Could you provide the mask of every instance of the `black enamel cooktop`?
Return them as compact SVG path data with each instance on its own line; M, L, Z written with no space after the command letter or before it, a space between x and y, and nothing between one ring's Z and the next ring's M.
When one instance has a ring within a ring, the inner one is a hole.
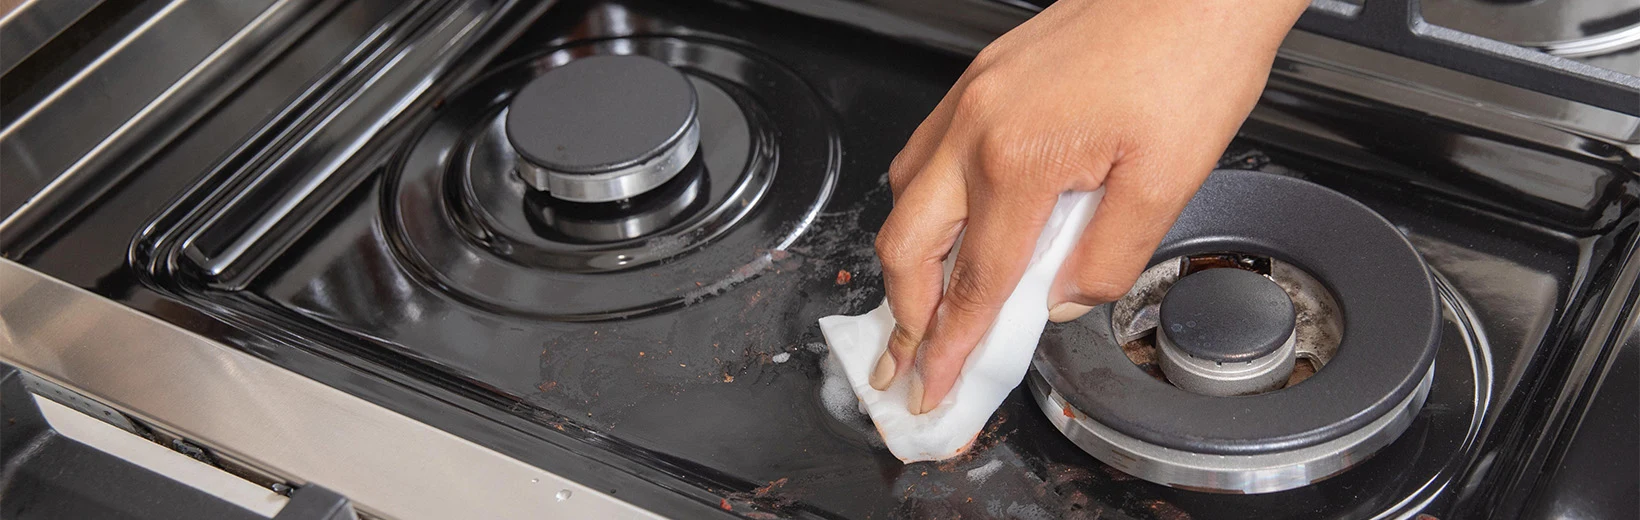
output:
M903 464L881 447L868 424L827 404L819 316L869 311L884 294L872 240L892 204L884 173L899 147L962 71L970 56L754 4L572 1L515 23L466 77L429 77L440 86L386 130L315 197L330 197L307 224L286 230L287 243L229 258L224 251L254 233L229 216L248 211L232 200L252 174L225 168L149 168L86 208L52 238L6 256L479 442L558 445L591 460L560 466L569 477L604 484L603 471L635 475L642 484L606 484L616 498L675 493L733 514L841 518L932 517L1005 518L1303 518L1396 515L1485 516L1511 504L1542 440L1562 433L1543 413L1562 401L1576 359L1590 338L1635 240L1636 161L1628 152L1597 153L1514 140L1459 122L1431 119L1281 74L1219 166L1298 177L1330 187L1375 209L1407 236L1461 307L1446 316L1466 331L1443 342L1431 400L1404 436L1362 466L1316 485L1267 495L1231 496L1167 488L1126 476L1083 453L1049 424L1023 386L1007 399L968 454L945 462ZM500 110L525 81L579 56L599 54L646 54L683 70L700 95L702 164L679 187L699 198L644 234L588 242L562 228L576 210L544 210L495 152ZM1489 171L1511 156L1535 162L1529 173ZM1071 324L1049 328L1049 335L1075 335Z

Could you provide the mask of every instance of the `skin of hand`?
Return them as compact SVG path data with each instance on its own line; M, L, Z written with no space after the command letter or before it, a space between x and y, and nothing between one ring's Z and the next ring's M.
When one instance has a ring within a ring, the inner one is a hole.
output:
M911 413L932 411L951 390L963 365L1023 275L1037 239L1061 192L1107 189L1103 201L1057 280L1048 303L1053 321L1070 321L1098 304L1116 300L1130 289L1170 226L1213 167L1261 94L1280 42L1307 5L1308 0L1061 0L984 48L891 164L890 181L896 204L875 241L896 326L869 383L880 390L911 372ZM942 262L966 229L947 287L942 284Z

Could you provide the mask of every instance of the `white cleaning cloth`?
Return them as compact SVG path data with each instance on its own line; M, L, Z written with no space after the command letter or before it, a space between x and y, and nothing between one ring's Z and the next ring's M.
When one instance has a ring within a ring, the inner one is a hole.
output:
M819 320L820 327L851 388L875 423L888 449L904 462L946 459L965 451L1009 393L1022 381L1048 317L1048 291L1065 259L1070 255L1103 195L1104 190L1062 194L1038 240L1029 266L985 336L970 354L954 387L935 409L917 416L908 411L909 380L918 376L914 371L904 373L885 391L874 390L868 382L876 363L885 350L895 323L887 301L873 311L859 316L828 316Z

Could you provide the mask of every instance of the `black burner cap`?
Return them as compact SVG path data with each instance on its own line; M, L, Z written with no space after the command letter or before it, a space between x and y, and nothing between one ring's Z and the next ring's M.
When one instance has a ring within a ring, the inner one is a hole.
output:
M1195 358L1219 362L1241 362L1254 360L1278 349L1294 333L1295 313L1291 300L1281 287L1269 279L1256 273L1234 268L1215 268L1191 274L1177 280L1165 294L1160 305L1160 326L1170 342L1181 351Z
M654 58L632 55L600 55L580 58L551 70L529 83L511 100L506 120L506 134L513 147L526 160L556 172L596 174L631 166L666 152L683 140L696 113L696 94L685 74Z

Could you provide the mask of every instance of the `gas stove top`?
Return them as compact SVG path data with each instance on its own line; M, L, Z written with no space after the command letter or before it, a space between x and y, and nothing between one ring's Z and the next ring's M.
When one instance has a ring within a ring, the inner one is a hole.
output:
M1374 213L1428 265L1433 360L1397 394L1422 401L1376 454L1321 477L1257 494L1226 494L1234 486L1161 486L1100 461L1063 419L1076 419L1065 376L1048 369L1112 321L1109 309L1046 331L1037 370L1005 401L967 454L943 462L903 464L885 450L847 388L828 378L818 317L869 311L884 297L872 239L892 205L885 172L892 157L985 41L1030 13L1017 5L963 1L936 17L916 3L872 3L569 1L536 7L505 3L330 6L382 28L301 89L260 75L240 79L263 96L232 95L105 183L46 200L52 218L15 218L4 230L4 257L253 356L610 495L663 513L760 517L1295 518L1432 515L1437 518L1629 512L1635 464L1633 398L1640 342L1633 339L1640 117L1558 100L1298 32L1289 40L1261 103L1219 163L1230 175L1322 186ZM1330 236L1318 245L1374 262L1389 250L1356 250L1360 236ZM1408 278L1339 271L1361 287L1405 285ZM1275 409L1271 420L1321 421L1332 409ZM1614 431L1627 436L1616 449L1586 437ZM1345 316L1394 298L1346 302ZM575 121L543 133L528 118ZM635 136L622 146L598 147L605 135ZM8 352L4 358L40 371L25 353ZM583 109L594 97L616 108Z

